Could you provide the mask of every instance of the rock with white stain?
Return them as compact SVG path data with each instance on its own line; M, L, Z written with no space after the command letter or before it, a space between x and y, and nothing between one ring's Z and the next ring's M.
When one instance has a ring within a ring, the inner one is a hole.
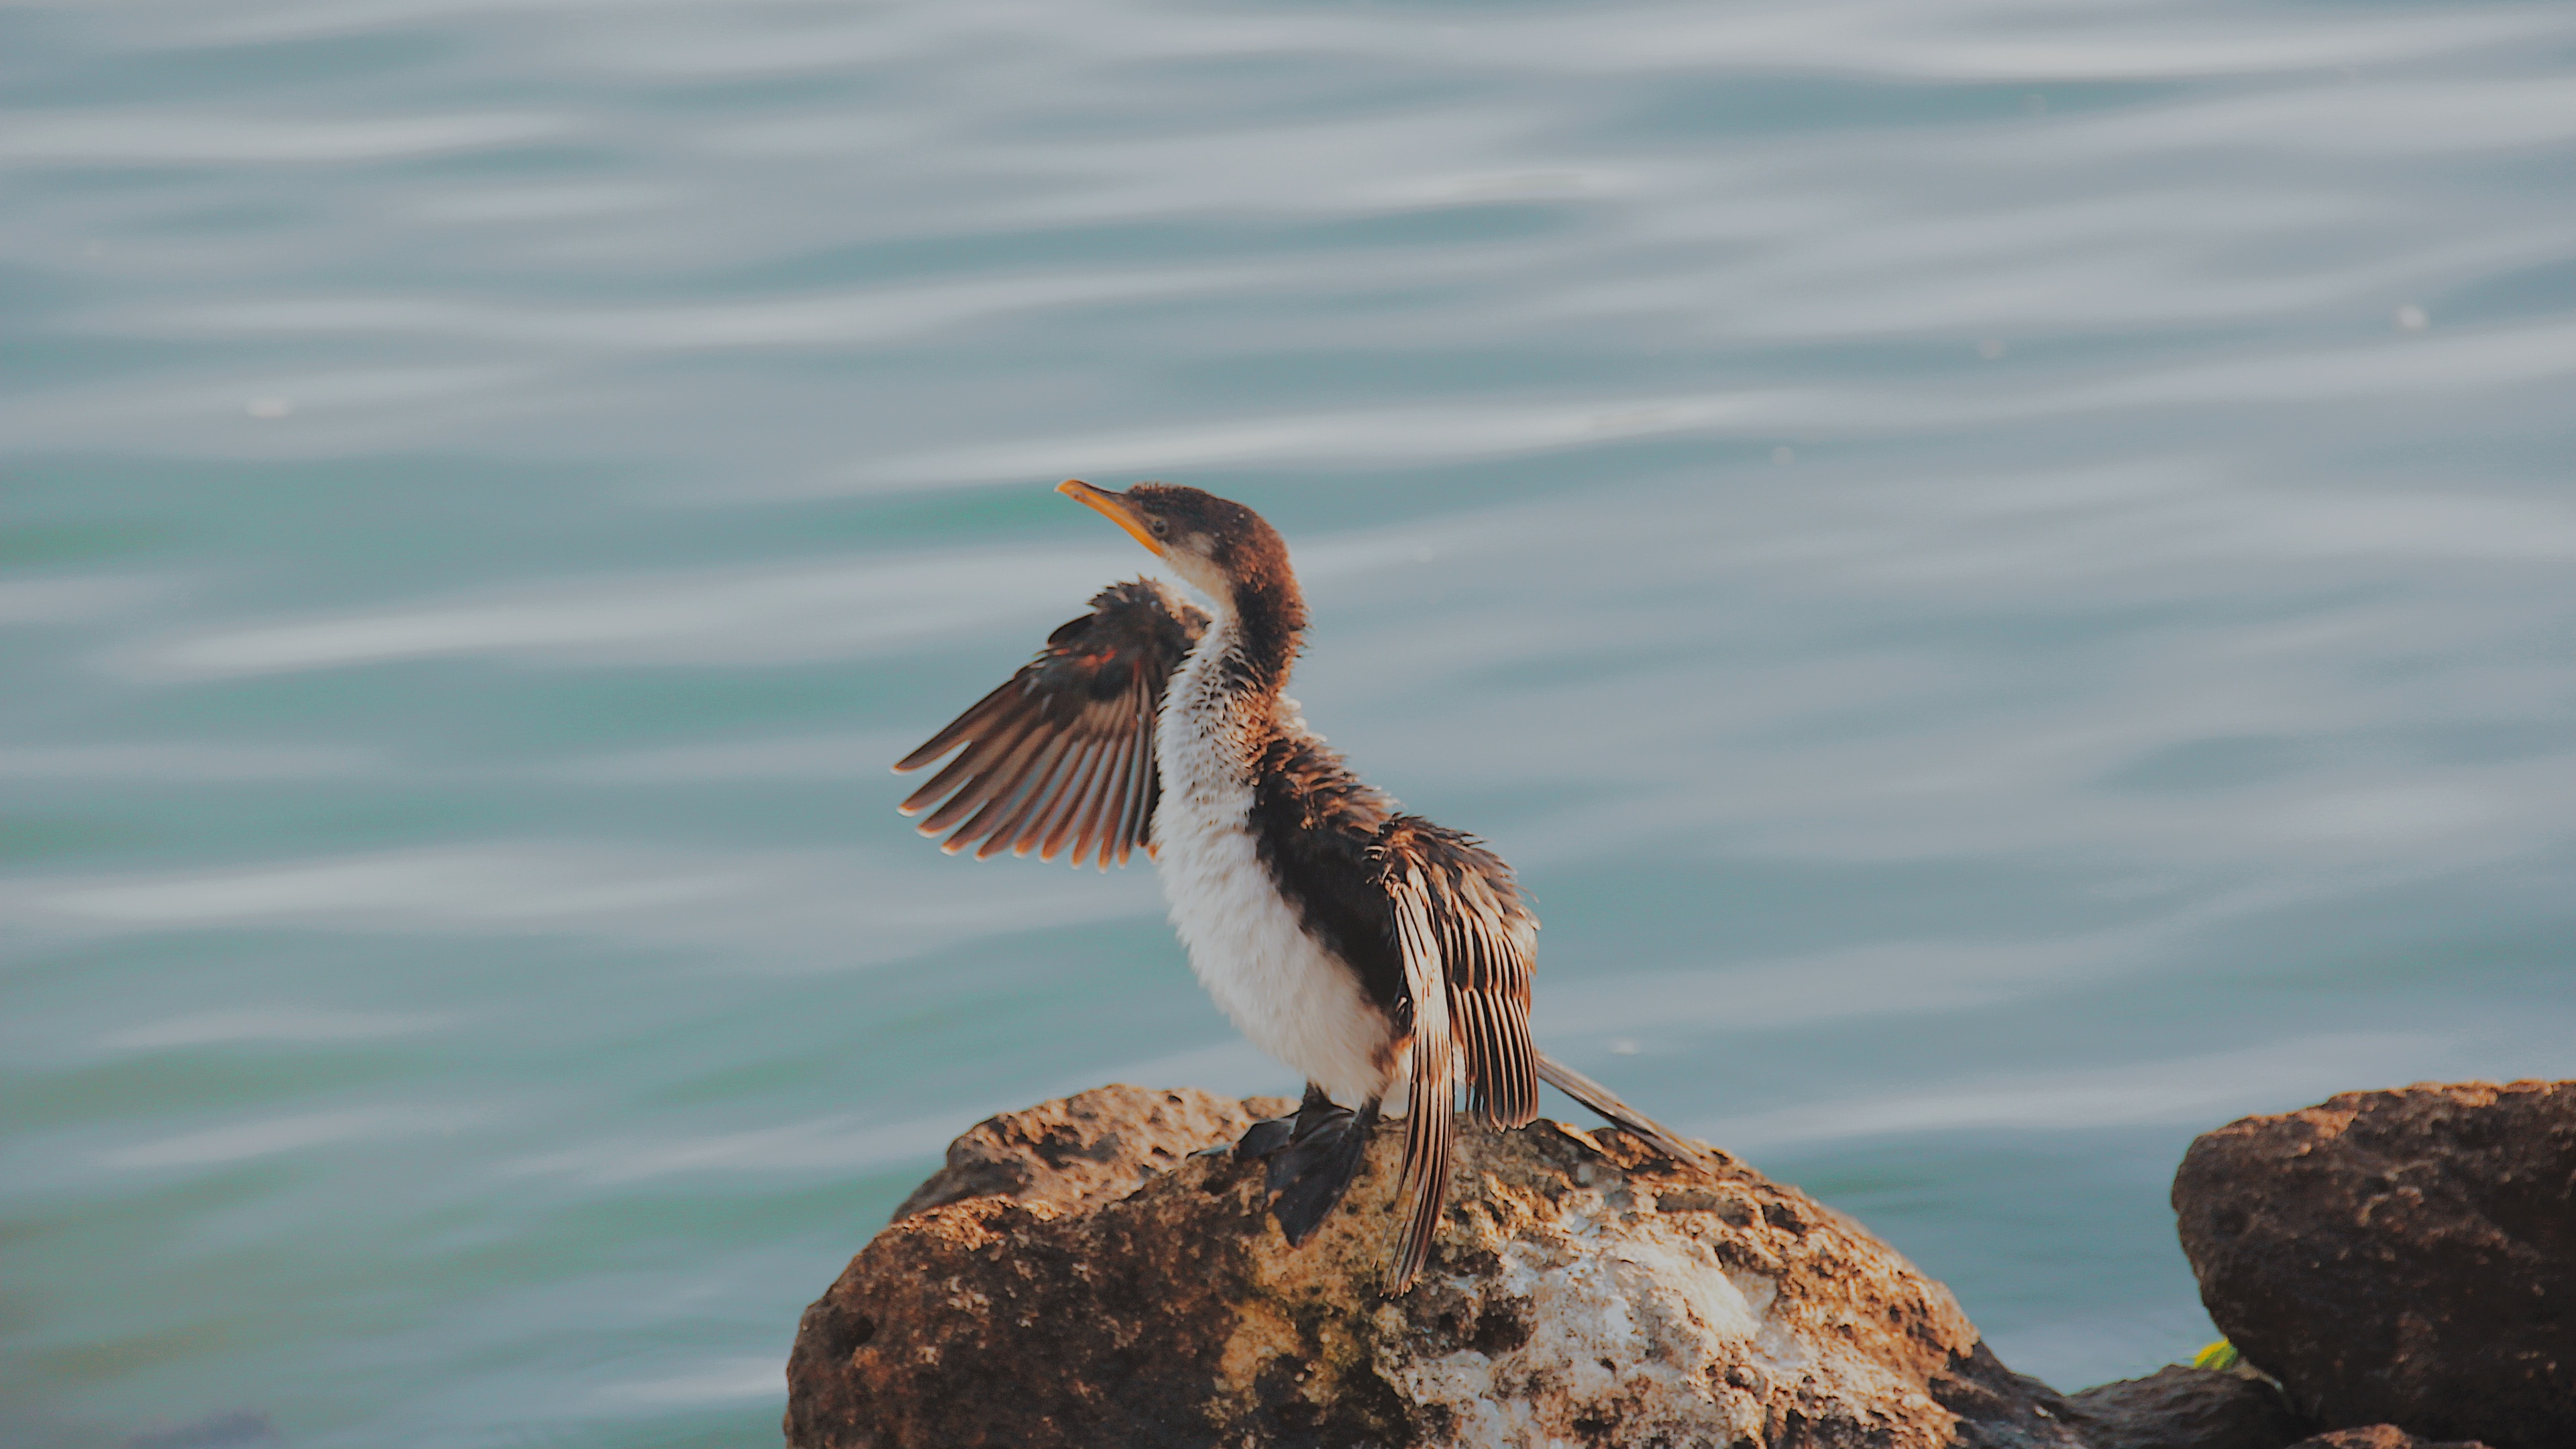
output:
M1122 1197L1050 1200L1037 1156L1021 1185L917 1211L882 1230L803 1320L788 1370L790 1449L1006 1446L1726 1446L1730 1449L1932 1449L1936 1446L2081 1446L2065 1399L1997 1363L1947 1292L1846 1217L1730 1161L1714 1179L1673 1167L1621 1133L1542 1123L1498 1133L1461 1120L1449 1211L1424 1277L1400 1300L1378 1292L1392 1243L1398 1132L1381 1129L1360 1182L1312 1240L1291 1250L1264 1212L1259 1167L1183 1154L1207 1142L1147 1140L1240 1114L1234 1102L1180 1091L1148 1094L1160 1107L1118 1120L1122 1151L1175 1164ZM982 1142L1052 1139L1054 1157L1083 1160L1065 1132L1119 1118L1089 1094L1032 1110L1046 1130L1016 1131L1009 1115L979 1129Z

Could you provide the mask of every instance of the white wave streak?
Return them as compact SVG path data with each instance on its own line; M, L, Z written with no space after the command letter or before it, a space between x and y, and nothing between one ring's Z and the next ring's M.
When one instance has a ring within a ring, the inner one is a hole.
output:
M373 751L321 745L298 747L212 745L192 743L0 748L0 778L34 781L99 781L172 783L226 783L356 777L381 768L381 757Z
M163 1020L107 1033L99 1045L118 1050L148 1050L236 1043L321 1043L369 1040L416 1034L438 1028L453 1019L444 1015L365 1012L294 1006L278 1006L224 1010Z
M215 1166L349 1142L368 1141L447 1130L469 1120L467 1114L391 1109L355 1109L240 1122L145 1142L100 1155L105 1166L127 1169Z
M696 1173L828 1173L844 1175L935 1156L968 1124L1026 1103L998 1103L979 1109L965 1109L936 1117L867 1125L859 1118L842 1116L771 1127L679 1137L628 1137L594 1143L568 1151L530 1156L505 1165L503 1171L523 1175L571 1176L594 1184L614 1184Z
M605 1405L656 1408L766 1397L784 1399L786 1389L783 1366L773 1358L742 1357L681 1366L659 1376L624 1381L599 1387L593 1396Z
M2576 324L2550 323L2478 330L2429 340L2375 338L2346 346L2186 364L2114 380L2074 382L2042 390L2009 393L1929 388L1900 393L1848 389L1756 390L1704 394L1537 400L1473 407L1391 409L1248 418L1214 424L1058 435L895 457L845 474L851 484L962 482L1068 473L1145 474L1257 464L1366 468L1559 451L1660 436L1698 435L1768 439L1790 432L1823 428L1845 435L1950 431L1976 421L2039 419L2196 406L2330 404L2422 398L2547 382L2576 375Z
M2395 1034L2355 1034L2306 1038L2224 1053L2088 1070L2021 1074L1910 1088L1902 1093L1794 1108L1711 1123L1705 1137L1730 1148L1754 1150L1858 1138L1982 1130L2081 1131L2156 1123L2224 1121L2254 1112L2290 1110L2342 1090L2355 1081L2407 1081L2451 1066L2454 1052L2445 1038Z
M0 134L0 160L156 164L196 162L295 163L384 160L488 149L555 137L571 129L565 120L549 115L471 114L366 120L341 116L325 122L172 114L112 116L20 114Z
M930 856L917 870L859 851L771 851L718 855L541 841L426 849L215 871L21 880L0 897L18 922L71 936L218 929L358 930L393 934L575 936L660 948L688 947L810 969L876 964L972 936L1127 916L1149 906L1142 878L1102 878L1091 872L1030 871L997 900L987 877ZM897 830L889 847L914 854Z
M570 657L603 662L762 666L855 655L912 640L975 630L1037 610L1069 610L1103 583L1103 555L1097 548L1045 552L997 550L901 558L873 556L789 569L729 570L601 579L583 585L489 595L447 603L222 630L166 641L126 656L143 673L187 677L256 675L443 657Z
M854 476L865 481L959 481L1044 475L1051 470L1116 474L1273 462L1338 464L1409 462L1503 455L1670 434L1778 427L1828 410L1816 394L1749 390L1738 393L1547 402L1510 406L1356 411L1241 420L1213 425L1038 438L1016 443L903 457L870 466Z
M535 306L504 307L403 297L290 297L102 317L94 324L100 332L148 336L409 336L584 349L624 356L641 351L684 351L851 345L910 337L1018 311L1144 299L1194 291L1258 285L1263 279L1244 270L1183 272L1056 274L703 304L587 309Z

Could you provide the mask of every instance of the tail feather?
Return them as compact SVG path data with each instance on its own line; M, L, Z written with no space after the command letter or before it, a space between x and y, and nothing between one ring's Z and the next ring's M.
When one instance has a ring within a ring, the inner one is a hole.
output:
M1539 1077L1622 1130L1643 1139L1666 1156L1702 1172L1712 1174L1717 1166L1705 1149L1678 1136L1623 1101L1610 1090L1542 1052L1537 1054L1537 1069Z

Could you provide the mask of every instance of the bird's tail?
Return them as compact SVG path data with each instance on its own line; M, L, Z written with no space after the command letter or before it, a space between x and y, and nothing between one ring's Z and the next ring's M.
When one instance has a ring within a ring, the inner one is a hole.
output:
M1712 1173L1716 1167L1707 1150L1675 1134L1632 1107L1607 1088L1543 1053L1536 1053L1538 1076L1615 1126L1646 1141L1664 1155L1704 1173Z

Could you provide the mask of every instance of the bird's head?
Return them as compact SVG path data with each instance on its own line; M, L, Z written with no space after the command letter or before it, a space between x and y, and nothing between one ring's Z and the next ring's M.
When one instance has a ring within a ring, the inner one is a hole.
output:
M1296 591L1284 540L1252 509L1192 487L1142 481L1122 493L1100 489L1079 480L1067 480L1056 490L1107 516L1164 561L1190 585L1228 609L1238 609L1256 594L1293 601Z

